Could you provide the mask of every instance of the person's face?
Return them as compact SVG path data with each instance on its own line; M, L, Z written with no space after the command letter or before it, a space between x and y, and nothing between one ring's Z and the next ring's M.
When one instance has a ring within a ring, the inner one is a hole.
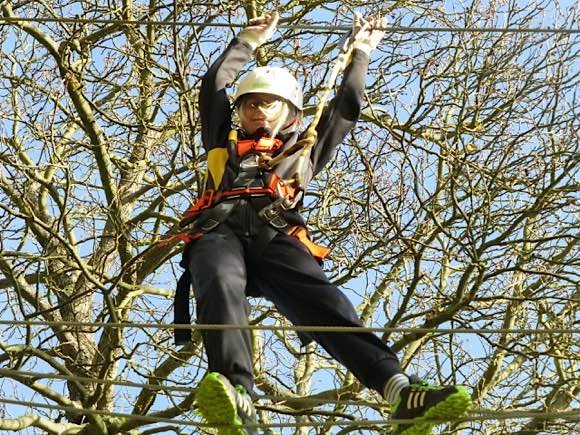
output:
M239 110L240 119L243 129L250 135L254 134L258 129L263 128L269 130L273 130L277 124L284 122L288 116L287 103L283 100L274 95L262 93L254 93L243 97Z

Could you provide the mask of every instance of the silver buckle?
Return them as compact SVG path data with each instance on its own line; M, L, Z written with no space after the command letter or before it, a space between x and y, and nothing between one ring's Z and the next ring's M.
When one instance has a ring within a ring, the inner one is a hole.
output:
M247 170L250 169L258 169L259 165L259 155L254 154L250 154L246 156L245 156L239 164L240 168Z
M264 207L258 213L260 217L275 228L282 229L288 226L287 222L284 219L280 214L279 209L284 209L284 202L285 198L280 198Z

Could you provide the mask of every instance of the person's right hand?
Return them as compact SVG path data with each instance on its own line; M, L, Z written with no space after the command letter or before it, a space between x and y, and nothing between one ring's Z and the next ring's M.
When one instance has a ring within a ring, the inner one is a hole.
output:
M238 34L238 38L250 44L254 50L266 42L272 37L276 30L276 28L279 18L279 14L275 11L274 11L255 18L251 19L246 27Z

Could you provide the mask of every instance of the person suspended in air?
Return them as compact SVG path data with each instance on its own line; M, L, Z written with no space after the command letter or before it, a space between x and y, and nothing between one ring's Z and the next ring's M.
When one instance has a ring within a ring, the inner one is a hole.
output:
M307 164L300 163L301 152L290 153L274 167L269 165L272 159L292 149L305 135L301 127L303 104L302 88L292 74L284 68L264 66L252 70L239 81L231 107L226 89L235 82L241 70L253 57L255 50L270 39L275 32L279 16L274 12L251 20L210 67L202 80L199 97L202 142L207 152L207 179L204 193L184 216L181 225L190 230L182 263L186 271L179 282L175 307L177 324L189 324L189 289L193 285L198 324L247 325L250 308L247 296L266 297L293 325L361 327L361 322L351 302L326 276L320 263L328 251L309 240L304 219L299 215L304 186L326 166L360 115L370 54L384 37L385 20L355 16L351 35L353 50L339 88L316 124L316 143L308 149ZM395 353L374 334L366 332L311 332L298 334L303 343L315 341L356 376L363 385L379 392L392 409L394 419L409 419L413 422L397 425L395 434L428 435L435 424L431 420L448 421L465 413L472 403L466 388L459 386L430 386L422 382L412 383L402 369ZM220 434L256 434L256 413L252 399L254 381L250 332L246 329L201 331L208 360L208 372L197 389L196 401L199 412L209 424L231 426L219 428ZM190 330L177 329L176 342L183 345L191 338ZM233 124L234 112L240 125Z

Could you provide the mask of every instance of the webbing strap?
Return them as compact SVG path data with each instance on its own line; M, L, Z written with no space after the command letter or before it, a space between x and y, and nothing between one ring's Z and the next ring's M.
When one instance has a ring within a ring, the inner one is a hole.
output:
M191 324L191 317L189 304L190 302L191 277L188 269L188 265L184 265L185 270L182 274L177 283L174 301L174 324L179 325L187 325ZM174 329L174 339L176 345L185 345L191 342L192 336L191 329Z

